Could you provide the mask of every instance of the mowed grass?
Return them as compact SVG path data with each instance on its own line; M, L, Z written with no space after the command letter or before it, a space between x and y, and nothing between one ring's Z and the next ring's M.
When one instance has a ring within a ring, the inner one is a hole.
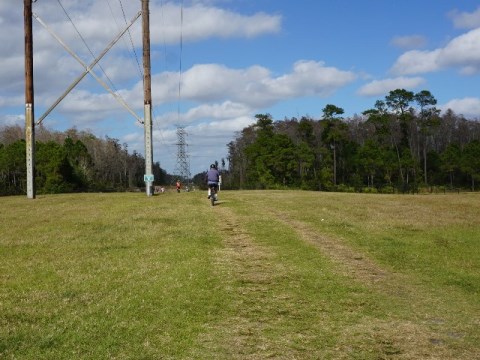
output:
M204 192L177 193L171 192L151 197L141 194L84 194L41 196L34 200L18 197L0 197L0 358L11 359L445 359L480 359L480 194L422 195L386 195L329 193L294 191L221 191L219 204L211 208Z

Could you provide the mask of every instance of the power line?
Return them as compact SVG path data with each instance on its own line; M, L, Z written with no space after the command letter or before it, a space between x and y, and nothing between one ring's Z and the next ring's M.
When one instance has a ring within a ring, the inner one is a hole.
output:
M187 145L186 146L185 140L186 132L184 131L184 127L177 127L177 135L178 141L176 145L177 147L177 164L174 172L178 176L187 180L190 178L190 173L188 161L188 156L185 149ZM181 123L180 119L181 115L181 92L182 72L183 44L183 20L184 4L182 0L180 10L180 32L179 45L180 49L178 73L178 83L177 106L177 117L178 123ZM166 143L158 120L156 120L155 125L160 134L162 145L169 146L173 145ZM165 37L164 35L163 45L165 61L167 57ZM161 1L162 15L162 19L164 22L164 15L163 11L164 7L164 1ZM154 111L154 118L158 118L155 114L155 108Z
M179 71L178 92L177 107L177 111L178 121L180 118L180 113L181 93L182 71L182 66L183 44L183 0L181 1L180 22L180 46L179 67Z
M140 64L133 40L130 30L131 29L128 29L128 33L130 41L130 44L129 44L123 39L126 45L127 50L129 46L130 45L131 51L129 51L129 53L137 68L139 74L139 78L143 80L143 72ZM119 29L122 27L119 25L113 10L110 0L106 0L113 20ZM120 5L120 7L125 25L129 24L128 23L124 9L123 5L122 0L118 0Z
M132 50L133 53L136 61L137 67L138 71L139 69L140 78L144 79L143 78L143 73L142 68L139 61L138 56L136 52L132 37L130 30L128 30L128 33ZM119 0L120 5L124 20L125 24L127 24L128 23L124 9L123 5L122 0Z
M158 117L156 113L156 109L155 106L152 110L154 119L154 124L156 128L160 135L160 140L164 146L169 146L166 142L159 122ZM167 53L165 37L165 33L163 33L163 55L165 60L165 64L166 66ZM165 22L164 11L165 5L163 0L161 2L160 0L161 16L161 20L164 24ZM167 68L165 65L165 69ZM162 29L164 28L163 26Z
M92 57L93 58L95 59L96 57L93 52L88 45L78 29L72 19L69 15L65 8L62 4L60 0L57 0L58 3L71 23L76 32L82 41ZM106 73L101 64L97 64L100 69L108 81L115 92L117 91L116 87Z
M185 138L186 134L184 126L177 126L177 135L178 139L177 158L176 172L182 180L188 183L191 177L188 156L186 152L186 145ZM178 87L177 110L177 118L180 123L181 90L182 72L182 64L183 42L183 0L181 1L180 16L180 47L179 66Z

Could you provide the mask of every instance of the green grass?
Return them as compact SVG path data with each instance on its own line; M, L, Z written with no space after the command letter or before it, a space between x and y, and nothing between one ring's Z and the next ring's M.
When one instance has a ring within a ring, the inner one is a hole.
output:
M287 191L221 191L219 204L211 208L203 192L177 193L171 192L151 197L141 194L85 194L40 196L34 200L18 197L0 197L0 359L268 359L475 359L480 355L480 194L422 195L373 195Z

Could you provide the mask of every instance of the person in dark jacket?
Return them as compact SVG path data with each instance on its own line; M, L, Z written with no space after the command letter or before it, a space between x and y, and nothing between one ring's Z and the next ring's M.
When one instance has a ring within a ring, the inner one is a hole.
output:
M211 164L209 169L206 174L206 180L208 187L208 198L209 200L211 196L214 196L215 200L217 200L217 195L219 184L220 179L220 175L215 164ZM211 190L212 186L214 189L214 194L211 194Z

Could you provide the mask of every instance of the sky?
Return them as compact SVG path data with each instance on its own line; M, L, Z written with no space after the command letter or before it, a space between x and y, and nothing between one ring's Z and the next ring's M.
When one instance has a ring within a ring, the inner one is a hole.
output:
M416 93L428 89L437 100L437 107L443 111L449 109L470 119L480 120L480 4L472 0L188 0L181 1L149 0L150 22L153 134L153 160L172 175L178 168L178 128L184 128L185 149L192 176L207 169L212 162L225 160L228 167L228 143L234 140L242 129L255 123L255 114L270 114L274 120L307 117L319 120L327 103L344 109L344 118L359 115L394 90L402 88ZM42 125L53 131L64 131L71 128L91 132L101 138L116 138L130 150L144 154L143 100L142 18L134 19L141 8L141 0L38 0L33 3L34 109L35 119L39 119L86 69L133 20L128 30L108 51L92 69L42 121ZM25 125L25 90L23 1L18 0L0 0L0 125Z

